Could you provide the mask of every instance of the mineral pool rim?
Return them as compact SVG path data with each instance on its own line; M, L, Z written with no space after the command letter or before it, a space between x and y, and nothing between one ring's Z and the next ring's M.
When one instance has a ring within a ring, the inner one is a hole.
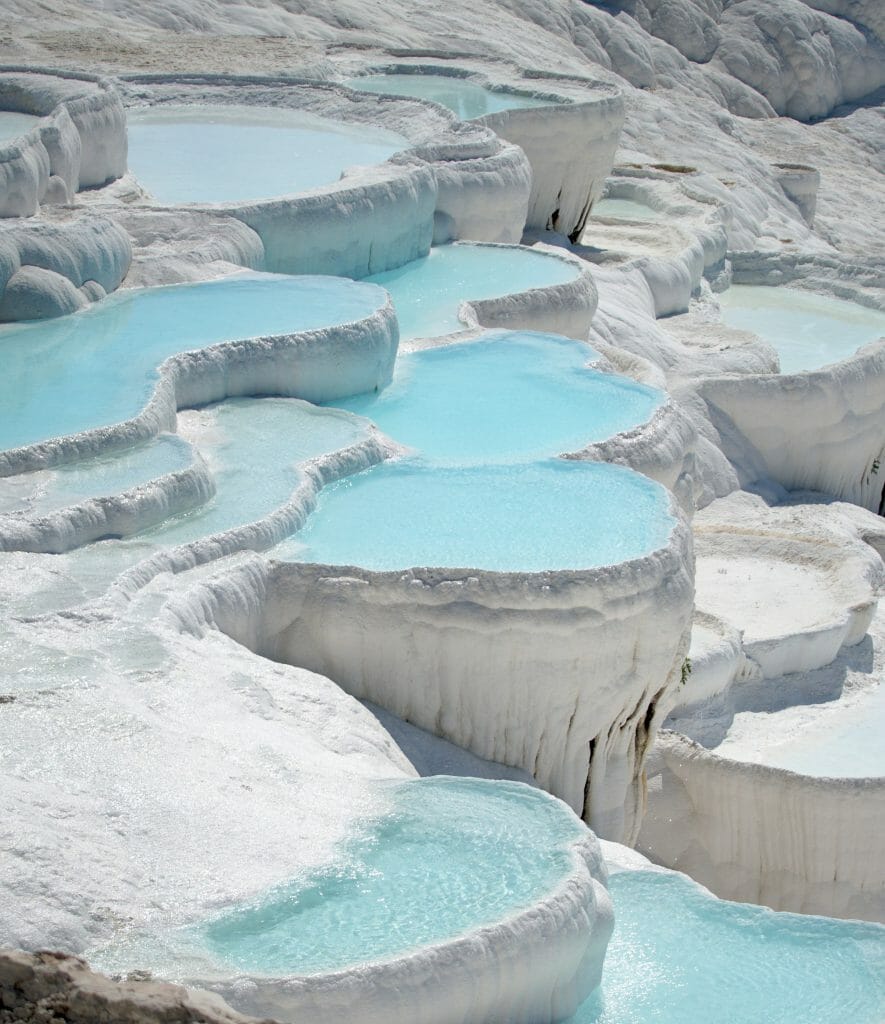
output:
M297 109L243 105L171 104L129 111L129 169L157 202L165 204L246 202L292 195L336 183L349 166L379 164L412 144L403 136L386 128L364 124L352 124Z
M223 343L330 328L370 317L389 302L385 291L371 284L332 277L274 275L245 271L220 280L119 292L87 309L56 319L0 326L0 357L5 367L0 379L0 451L128 421L144 409L161 378L157 368L169 357Z

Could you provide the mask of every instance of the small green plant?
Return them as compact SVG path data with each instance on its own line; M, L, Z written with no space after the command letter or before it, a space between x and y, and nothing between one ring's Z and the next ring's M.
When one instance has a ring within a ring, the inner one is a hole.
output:
M681 677L680 686L685 686L692 671L692 664L690 658L686 657L683 662L681 669Z

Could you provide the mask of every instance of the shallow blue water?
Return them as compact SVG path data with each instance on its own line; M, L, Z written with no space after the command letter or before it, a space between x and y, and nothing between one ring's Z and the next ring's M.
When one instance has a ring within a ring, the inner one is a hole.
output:
M129 168L156 200L163 203L240 201L287 195L336 182L347 167L380 163L410 144L402 135L376 126L347 124L293 109L240 106L181 106L162 106L128 114Z
M337 969L369 959L379 960L452 937L524 908L549 891L573 869L569 845L584 833L583 826L565 805L532 788L516 784L439 777L398 784L393 788L391 812L346 849L346 861L336 869L282 888L257 905L226 914L199 931L198 940L218 961L242 970L271 974L310 973Z
M660 220L661 213L653 208L639 201L620 198L604 198L594 202L591 213L591 217L608 217L634 221Z
M848 301L791 288L735 285L719 296L724 322L733 327L752 331L774 346L780 356L781 373L792 373L815 369L848 358L860 347L885 335L885 314Z
M171 355L225 341L322 327L366 317L387 300L381 290L369 284L333 278L244 273L219 281L119 293L83 311L58 319L0 327L0 448L8 448L126 420L138 414L153 392L159 364Z
M336 483L322 490L316 509L302 530L274 553L290 560L361 566L375 571L424 566L522 572L589 568L637 558L666 544L673 526L667 490L643 476L610 464L554 461L511 465L442 468L415 460L395 460Z
M87 499L120 494L164 475L184 469L193 463L193 452L178 436L165 434L145 444L120 452L85 460L44 473L29 474L9 479L0 479L0 512L20 508L32 514L42 514L79 503ZM6 497L5 492L12 487L28 486L29 481L34 481L27 493L27 501L16 502L12 496Z
M612 874L609 886L615 910L615 931L607 953L601 990L584 1004L569 1024L880 1024L885 1017L885 927L859 923L772 912L762 908L716 900L681 876L641 871Z
M468 80L442 75L400 73L396 74L381 74L356 77L347 80L343 83L354 90L403 96L434 101L450 109L462 120L475 118L505 110L553 105L556 101L517 93L489 89Z
M465 465L527 461L576 450L646 422L664 399L663 393L626 379L586 369L586 363L598 355L585 344L546 333L498 331L475 341L400 355L393 383L381 392L337 401L333 404L372 419L389 437L419 450L427 461Z
M0 145L29 131L41 119L36 116L23 113L7 111L0 111Z
M297 463L349 446L365 436L368 425L345 413L330 409L321 409L302 401L279 398L230 399L207 409L201 414L212 419L198 447L210 465L216 482L216 495L207 505L187 514L166 521L163 525L141 535L138 540L167 548L259 520L289 500L299 480Z
M466 325L458 319L458 307L463 300L492 298L567 282L578 277L579 268L557 257L527 248L451 244L433 248L427 256L393 270L374 275L366 279L389 290L396 308L402 339L439 336L466 329Z

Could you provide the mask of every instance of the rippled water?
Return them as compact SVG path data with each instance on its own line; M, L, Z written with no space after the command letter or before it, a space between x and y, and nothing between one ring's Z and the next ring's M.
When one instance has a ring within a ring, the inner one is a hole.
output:
M682 876L644 871L613 873L609 886L615 910L615 930L606 957L601 990L584 1004L569 1024L844 1024L880 1024L885 1017L885 927L769 911L763 908L717 900Z
M394 153L409 146L408 140L392 131L365 124L347 124L293 109L240 106L186 106L161 106L128 114L129 168L156 200L164 203L241 201L287 195L334 183L348 166L380 164Z

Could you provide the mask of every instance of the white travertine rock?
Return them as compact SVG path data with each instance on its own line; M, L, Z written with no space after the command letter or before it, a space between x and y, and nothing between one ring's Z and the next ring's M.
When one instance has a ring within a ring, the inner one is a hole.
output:
M217 626L260 654L330 674L346 690L469 749L481 757L528 769L545 789L561 797L601 835L633 840L638 829L643 801L641 777L643 755L658 722L659 708L679 681L687 645L692 592L689 530L680 520L667 546L636 561L594 570L524 574L432 569L386 572L293 563L273 563L266 569L266 599L247 614L219 608Z
M76 311L87 305L87 300L66 277L53 271L34 266L25 266L18 270L7 282L0 304L0 321L34 320L62 316Z
M26 134L0 146L0 217L33 216L44 201L57 203L61 194L59 184L49 179L61 179L70 194L81 188L103 185L125 173L127 149L125 116L120 98L113 86L104 79L36 68L0 66L0 105L4 109L37 115L42 119Z

